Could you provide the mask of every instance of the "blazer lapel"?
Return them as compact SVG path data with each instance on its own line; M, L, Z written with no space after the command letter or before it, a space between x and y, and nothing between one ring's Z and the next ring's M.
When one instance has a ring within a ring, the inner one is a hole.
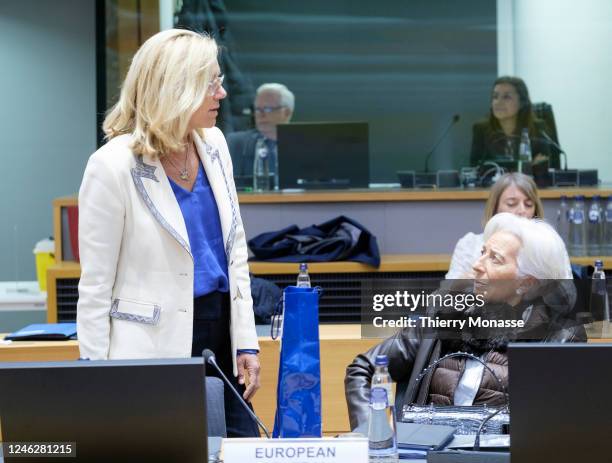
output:
M158 158L135 156L135 165L131 170L132 178L137 189L147 208L162 228L167 231L192 258L187 231L182 213L171 186L162 166Z
M193 132L194 139L196 147L213 192L219 213L225 247L225 251L228 263L229 265L231 253L234 243L237 224L237 209L230 185L230 180L223 166L218 148L202 140L197 132Z

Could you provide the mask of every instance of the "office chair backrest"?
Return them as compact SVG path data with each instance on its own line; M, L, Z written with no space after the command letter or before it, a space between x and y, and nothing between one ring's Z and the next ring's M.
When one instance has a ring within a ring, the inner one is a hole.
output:
M547 129L547 133L557 144L559 143L555 120L554 115L552 108L550 104L543 102L538 103L534 103L532 106L535 116L539 119L543 120L545 124Z

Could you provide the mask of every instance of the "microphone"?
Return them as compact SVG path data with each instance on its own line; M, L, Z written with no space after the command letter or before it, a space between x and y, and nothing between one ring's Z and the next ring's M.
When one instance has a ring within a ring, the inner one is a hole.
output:
M428 167L429 160L430 158L437 148L446 137L450 130L460 119L460 114L454 114L450 122L441 135L437 141L428 153L427 153L425 161L425 167L424 171L425 173L429 172Z
M540 130L542 131L540 132L547 142L559 150L560 154L563 154L564 158L564 169L562 169L566 171L568 170L567 163L567 155L565 152L558 143L553 140L544 130Z
M258 425L264 432L267 438L271 437L268 430L263 423L251 409L244 400L239 392L235 389L234 385L230 382L216 362L215 354L209 349L204 349L202 353L202 357L204 358L205 362L211 365L218 371L222 378L225 383L230 389L237 398L249 415Z
M473 447L473 451L480 451L480 440L482 432L486 423L502 411L507 411L507 405L503 407L501 407L492 413L484 419L480 425L476 434L474 443Z

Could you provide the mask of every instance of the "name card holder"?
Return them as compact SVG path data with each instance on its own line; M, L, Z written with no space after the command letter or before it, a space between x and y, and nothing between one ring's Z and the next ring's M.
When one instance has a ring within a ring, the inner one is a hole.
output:
M313 463L368 463L368 442L366 438L352 437L348 438L312 438L278 439L241 438L223 439L222 450L222 456L224 463L277 463L295 461Z

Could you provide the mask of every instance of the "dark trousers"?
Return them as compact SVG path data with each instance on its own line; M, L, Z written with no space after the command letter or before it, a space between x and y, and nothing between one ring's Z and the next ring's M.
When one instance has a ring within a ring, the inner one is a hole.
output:
M246 386L238 384L238 380L233 374L233 367L230 337L230 302L228 293L214 292L194 299L194 317L193 328L192 357L198 357L202 355L202 351L207 348L214 352L218 364L226 376L242 396ZM259 437L260 435L257 425L248 414L228 386L224 384L224 402L227 433L228 437ZM213 367L207 365L206 376L212 376L221 377Z

